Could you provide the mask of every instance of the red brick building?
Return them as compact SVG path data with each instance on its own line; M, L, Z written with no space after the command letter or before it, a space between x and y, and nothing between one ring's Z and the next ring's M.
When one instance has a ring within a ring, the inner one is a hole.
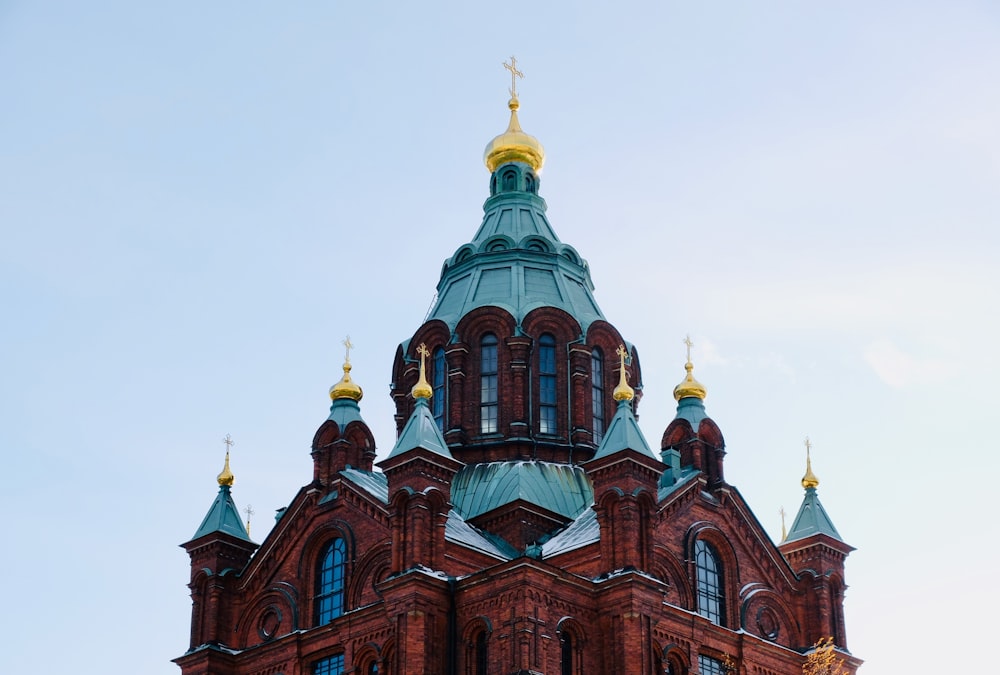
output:
M790 675L801 672L805 652L821 637L832 636L852 674L861 662L848 654L843 616L844 560L852 549L841 538L817 498L815 476L807 470L804 502L785 541L775 546L724 471L725 444L719 426L705 413L705 388L694 379L689 357L686 378L675 388L678 410L654 453L634 420L644 383L637 351L606 319L595 301L587 263L551 229L538 189L543 147L520 129L514 97L509 128L486 147L491 186L481 227L444 265L432 313L394 355L392 395L396 405L397 443L376 469L374 439L360 412L361 389L351 379L349 362L331 391L332 407L312 439L313 473L261 544L250 541L231 496L228 457L217 497L193 539L183 545L191 557L192 622L189 651L175 660L185 675L490 674L538 673L547 675L692 674Z

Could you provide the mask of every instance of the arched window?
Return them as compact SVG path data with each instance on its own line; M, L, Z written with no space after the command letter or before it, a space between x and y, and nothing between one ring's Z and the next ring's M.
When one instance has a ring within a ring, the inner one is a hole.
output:
M600 350L596 348L592 350L591 368L593 436L594 443L600 443L605 432L604 399L604 379L603 356Z
M719 625L725 626L725 603L722 572L718 554L710 544L700 539L695 542L695 558L697 573L697 609L698 613Z
M378 665L377 662L373 660L369 665L365 671L366 675L379 675Z
M474 657L474 671L475 675L487 675L488 662L487 649L487 634L485 630L478 633L475 640Z
M344 654L340 654L317 661L313 664L312 675L343 675L344 671Z
M433 416L441 432L445 431L446 395L447 367L445 357L445 353L443 348L439 347L434 350L432 358L432 385L433 389L432 404L432 408Z
M556 357L555 338L549 334L545 334L540 337L539 360L539 399L540 403L539 418L539 434L557 434L556 381Z
M480 401L481 415L481 433L494 433L498 431L498 367L497 348L498 342L495 335L487 334L482 339L480 344L481 350L480 375L481 385Z
M561 652L560 661L561 675L574 675L574 647L572 635L567 631L562 631L560 638L560 646Z
M346 548L344 539L337 537L326 545L318 561L315 602L316 612L316 626L323 626L344 613L345 570Z

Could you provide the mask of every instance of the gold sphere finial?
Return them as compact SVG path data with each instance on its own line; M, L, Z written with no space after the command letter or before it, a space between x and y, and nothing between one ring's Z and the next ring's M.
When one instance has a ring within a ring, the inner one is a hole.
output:
M363 396L363 391L361 387L352 381L350 374L352 367L350 363L350 350L354 347L348 335L342 343L346 349L345 361L343 365L343 375L340 381L331 387L329 393L331 400L348 399L359 401Z
M230 468L230 447L236 443L234 442L228 433L223 440L223 442L227 447L223 470L217 475L217 481L220 486L230 487L233 485L235 478Z
M687 348L687 360L685 365L685 369L687 373L685 379L675 387L674 392L675 400L679 401L683 398L690 397L695 397L704 400L707 394L706 388L692 376L693 364L691 360L691 349L693 343L688 335L683 342Z
M613 399L620 402L624 400L631 401L635 396L634 390L627 382L626 360L627 352L623 344L618 346L616 353L620 359L620 375L619 382L613 391Z
M801 481L802 486L806 489L819 487L819 479L813 472L811 466L811 441L807 436L804 442L807 452L807 461L806 472Z
M493 139L486 147L484 154L484 162L491 173L502 164L513 161L527 163L537 172L541 171L545 157L543 145L536 138L524 132L520 126L517 114L519 103L516 88L516 80L525 76L516 66L516 58L512 56L509 64L504 61L503 65L511 74L510 98L508 105L511 115L507 130Z
M420 358L419 375L418 381L411 390L411 394L414 399L430 399L433 394L433 389L426 377L425 359L430 353L425 344L421 342L416 351Z

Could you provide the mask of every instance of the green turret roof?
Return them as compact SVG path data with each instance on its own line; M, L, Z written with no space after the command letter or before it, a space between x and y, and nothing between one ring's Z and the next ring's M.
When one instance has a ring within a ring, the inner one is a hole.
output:
M697 433L701 421L708 417L706 411L703 400L694 396L688 396L681 398L678 402L675 419L684 419L689 422L693 431Z
M785 542L800 540L818 534L825 534L839 541L843 540L822 505L820 501L815 487L806 487L805 496L791 528L786 537Z
M243 540L250 542L250 538L241 519L239 512L232 498L229 485L220 485L219 491L201 525L192 538L193 540L214 532L223 532Z
M518 323L532 310L540 306L553 306L562 309L578 320L584 333L591 322L604 317L592 294L593 286L587 264L572 247L561 242L545 216L546 206L544 199L535 194L537 179L527 164L512 162L499 166L492 176L493 194L484 204L484 219L474 238L445 262L437 289L438 297L427 319L441 319L453 329L461 318L477 307L495 306L507 309Z
M387 460L417 448L421 448L449 458L454 459L432 414L425 398L416 398L414 410L407 422Z
M342 432L350 422L357 421L363 422L358 402L349 398L339 398L333 400L330 410L329 420L336 422Z
M632 410L632 399L619 400L618 408L594 456L591 461L628 449L658 459L653 453L639 428Z

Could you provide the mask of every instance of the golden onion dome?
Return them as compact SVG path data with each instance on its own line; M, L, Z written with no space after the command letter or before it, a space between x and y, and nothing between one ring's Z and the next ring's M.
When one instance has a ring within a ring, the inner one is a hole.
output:
M627 382L627 373L625 365L627 352L626 351L624 345L620 345L616 351L620 358L620 375L619 382L612 392L614 400L619 402L625 400L630 401L634 399L635 391Z
M685 365L687 373L685 379L674 388L674 396L675 400L679 401L683 398L690 397L695 397L704 400L707 394L706 388L694 378L692 372L693 368L693 364L689 359Z
M331 387L329 393L331 399L335 401L341 399L350 399L356 401L360 401L363 396L362 388L351 380L350 372L352 367L348 360L343 365L343 376L340 381Z
M421 343L416 351L420 357L419 373L418 382L411 388L411 394L414 399L430 399L433 394L433 389L426 377L425 362L425 357L430 353L425 344Z
M225 459L224 468L217 477L217 481L220 486L231 487L234 483L235 478L230 468L229 457L229 453L227 449Z
M819 487L819 479L814 473L811 467L811 461L810 452L811 444L807 438L806 440L807 454L807 463L806 472L801 481L802 486L806 489Z
M540 172L544 164L545 156L542 144L534 137L524 132L520 126L517 113L519 106L518 98L514 94L507 104L511 112L510 121L507 130L490 141L487 145L484 152L484 161L486 166L491 173L502 164L509 162L522 162L531 166L536 172Z

